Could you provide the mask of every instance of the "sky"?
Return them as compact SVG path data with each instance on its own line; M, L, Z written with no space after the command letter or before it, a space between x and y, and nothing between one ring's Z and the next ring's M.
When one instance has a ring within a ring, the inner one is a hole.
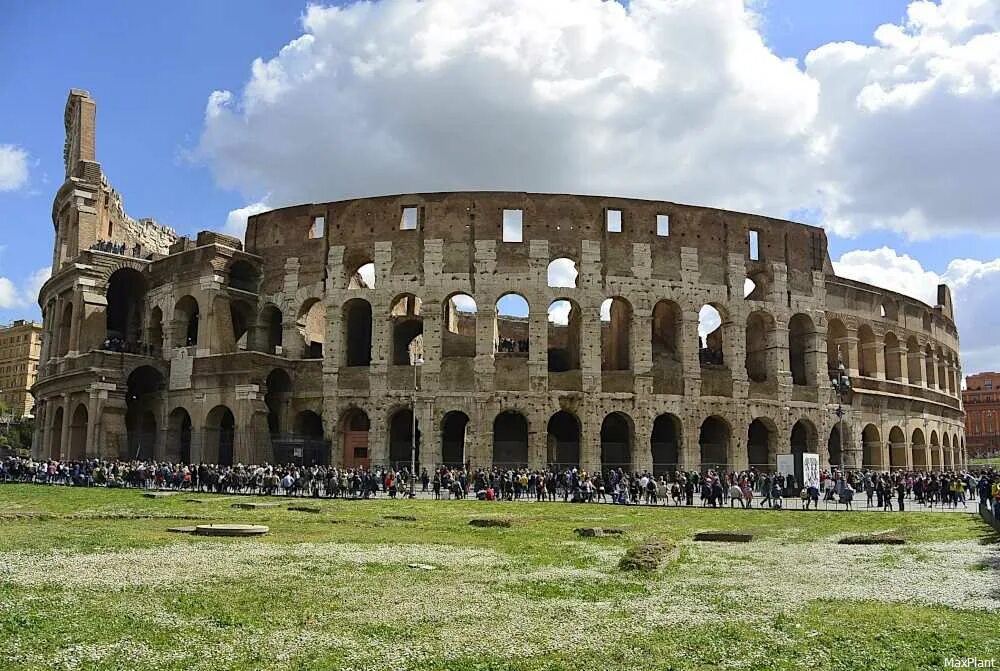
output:
M286 204L386 193L471 188L614 194L703 204L788 218L825 227L837 272L934 302L936 283L948 281L955 297L965 372L1000 369L999 315L994 298L1000 288L1000 215L996 214L1000 152L1000 0L632 0L626 5L596 0L401 0L319 6L286 1L133 3L0 0L0 93L7 104L0 106L0 322L40 317L35 297L52 258L51 202L62 178L63 109L69 88L87 88L98 102L97 157L133 217L152 217L185 235L209 228L241 233L247 215Z

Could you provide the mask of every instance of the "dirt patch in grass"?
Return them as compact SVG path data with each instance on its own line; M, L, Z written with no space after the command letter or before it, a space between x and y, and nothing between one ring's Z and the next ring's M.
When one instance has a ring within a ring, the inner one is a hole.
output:
M744 543L749 542L753 539L753 534L732 532L699 532L694 535L694 540L702 542Z
M482 528L509 528L513 525L510 520L502 518L477 518L469 521L470 526Z
M617 528L585 527L583 528L578 528L574 530L577 535L581 537L595 537L618 536L622 535L626 532L623 529Z
M410 515L386 515L383 519L398 521L412 522L417 521L417 517Z
M845 537L838 540L838 544L851 545L902 545L907 542L903 537L893 534L865 534Z

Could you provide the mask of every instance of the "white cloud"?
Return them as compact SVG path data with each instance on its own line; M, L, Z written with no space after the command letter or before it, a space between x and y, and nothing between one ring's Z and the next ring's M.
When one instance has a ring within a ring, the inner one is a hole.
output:
M569 317L572 310L572 304L567 300L556 300L549 305L548 312L548 321L556 325L565 326L569 324Z
M245 235L248 217L273 209L262 201L249 204L241 208L232 210L228 213L226 221L223 227L223 232L243 240Z
M888 247L872 250L857 250L846 253L833 263L836 273L841 276L873 284L911 296L932 305L936 303L936 288L939 283L947 284L951 289L956 320L961 340L962 369L968 374L985 370L997 370L1000 365L1000 345L994 335L1000 331L1000 312L996 308L996 296L1000 295L1000 258L989 261L958 259L951 261L943 274L924 269L918 261L906 255L901 255Z
M27 185L29 176L28 161L29 155L24 149L8 144L0 144L0 192L7 191L17 191Z
M995 166L1000 162L1000 4L995 0L949 0L911 3L905 24L873 27L874 47L842 42L817 46L802 66L773 54L763 40L753 2L730 0L633 0L628 6L597 0L426 0L386 0L335 7L308 6L303 17L303 33L269 60L257 59L242 92L216 91L209 98L199 150L221 183L255 197L264 192L278 205L383 193L479 188L611 194L660 198L782 215L803 208L820 212L824 223L843 235L884 227L920 237L948 230L1000 229L994 201Z
M4 277L0 277L0 309L8 309L20 306L20 296L16 286L9 278Z
M547 283L549 287L573 288L577 286L577 279L578 273L575 262L571 259L565 258L558 258L549 263L547 270Z
M41 287L51 275L51 267L46 267L35 271L19 286L7 277L0 277L0 309L20 309L29 308L37 305L37 298Z

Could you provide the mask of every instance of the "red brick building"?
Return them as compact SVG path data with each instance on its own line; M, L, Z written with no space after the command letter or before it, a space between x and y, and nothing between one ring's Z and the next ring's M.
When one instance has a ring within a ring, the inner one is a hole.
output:
M984 372L966 377L966 389L962 392L966 418L966 436L968 456L1000 455L1000 372Z

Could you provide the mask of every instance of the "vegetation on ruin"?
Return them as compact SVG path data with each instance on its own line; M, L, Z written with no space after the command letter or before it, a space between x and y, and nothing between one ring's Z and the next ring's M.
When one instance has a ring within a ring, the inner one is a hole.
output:
M137 491L10 485L0 487L0 666L12 670L64 668L93 669L564 669L597 668L748 669L939 668L946 657L991 656L1000 624L1000 540L973 515L675 509L521 503L291 500L276 508L245 510L232 507L247 497L182 494L150 500ZM207 538L166 532L166 528L200 521L261 523L272 533L256 539ZM618 565L629 549L654 539L678 550L658 571L622 571ZM837 546L842 536L885 533L906 538L902 546ZM693 534L704 531L752 533L751 543L694 543ZM625 534L582 538L574 530L583 527L614 527ZM510 528L469 526L470 519L509 519ZM287 510L289 505L319 507L320 513Z

